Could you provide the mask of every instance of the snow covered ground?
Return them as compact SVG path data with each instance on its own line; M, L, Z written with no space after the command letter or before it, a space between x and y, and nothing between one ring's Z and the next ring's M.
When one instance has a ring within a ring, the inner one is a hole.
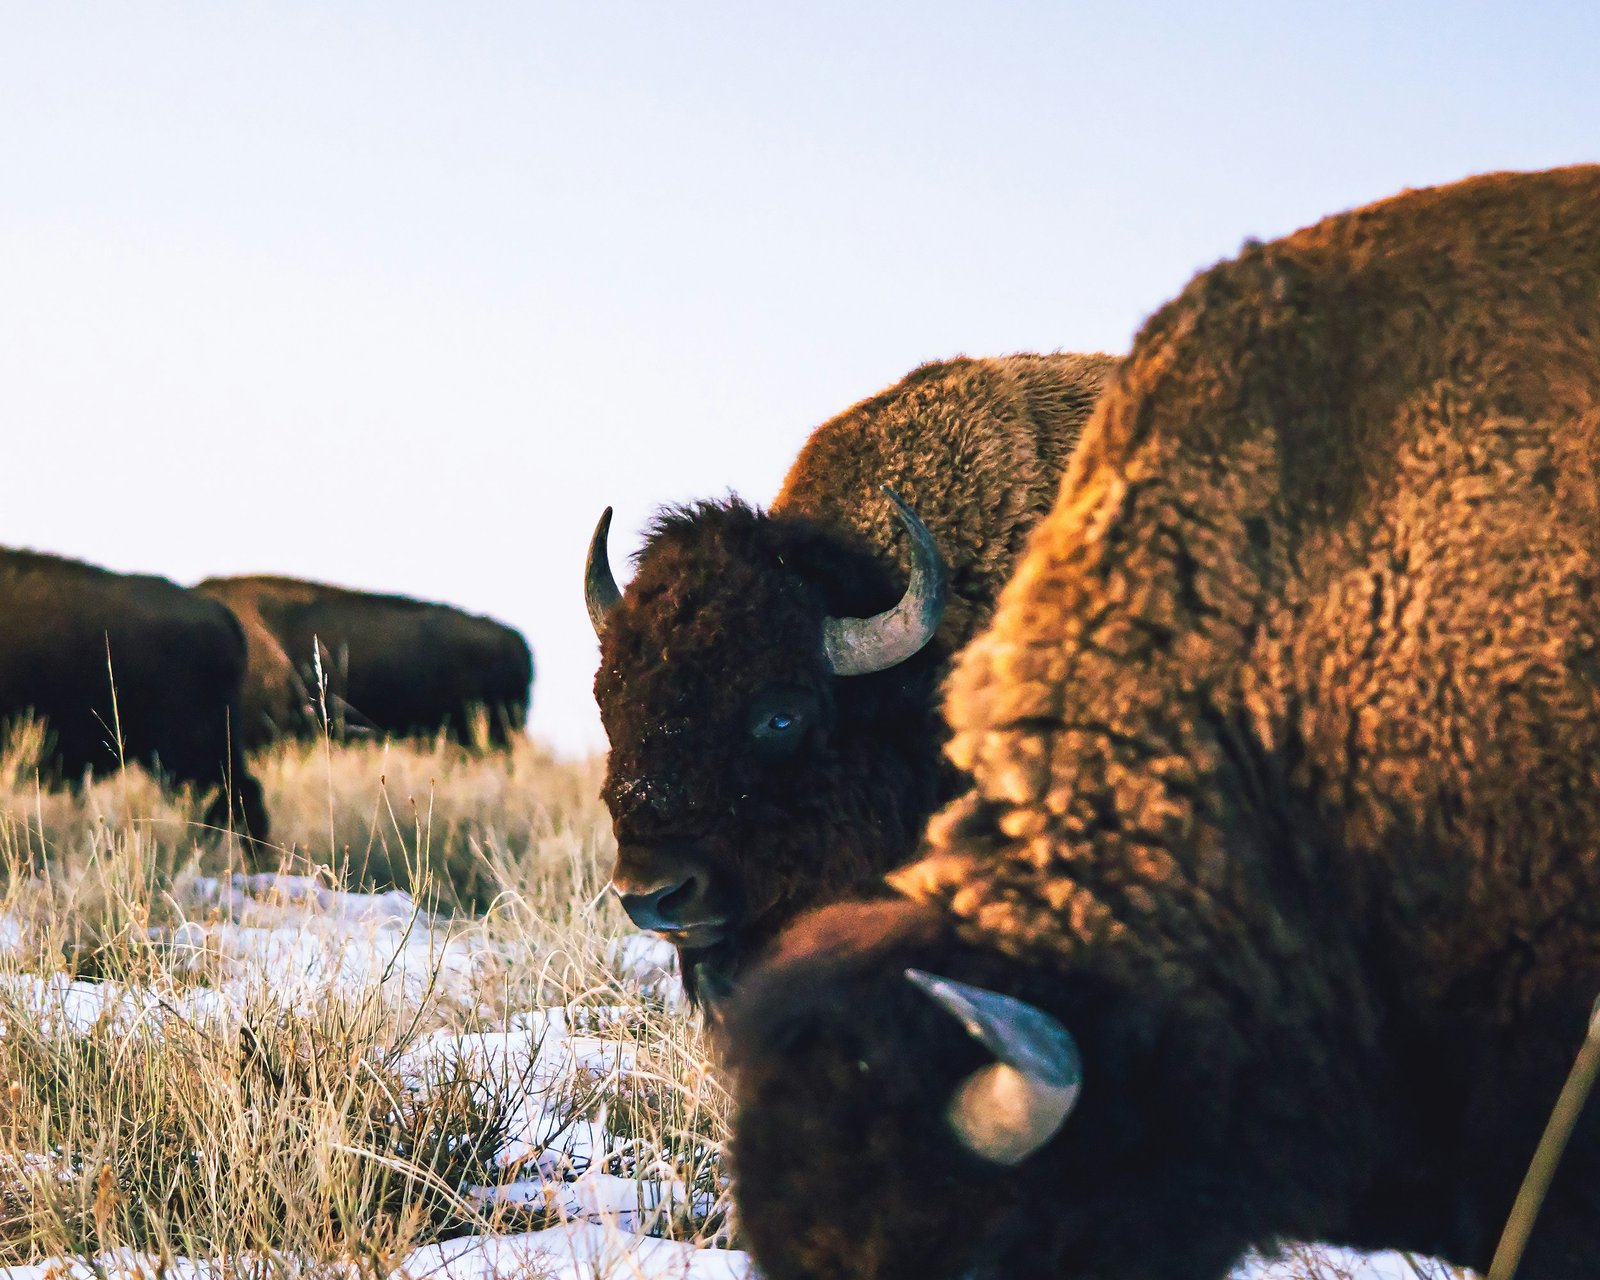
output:
M417 1039L400 1059L401 1075L418 1092L463 1074L511 1104L496 1161L505 1179L467 1192L484 1206L531 1206L557 1224L521 1234L469 1235L425 1245L398 1262L393 1275L461 1280L519 1275L579 1280L741 1280L754 1274L745 1253L656 1239L651 1233L678 1212L706 1214L711 1192L686 1187L666 1169L635 1168L633 1177L605 1171L627 1145L608 1125L606 1111L575 1118L571 1100L575 1081L600 1092L638 1070L635 1045L617 1034L616 1009L567 1006L529 1010L464 1031L443 1029ZM160 936L174 958L211 966L212 982L175 993L17 972L0 972L7 1003L57 1035L83 1034L105 1025L160 1034L165 1019L228 1023L265 990L284 1007L310 1006L333 990L384 990L411 1001L431 992L470 1012L496 949L486 938L427 919L405 893L366 895L338 892L309 877L236 876L195 882L186 889L187 921ZM8 1270L12 1280L63 1280L67 1277L166 1276L222 1279L220 1264L122 1254L95 1259L61 1258ZM641 934L619 941L611 965L637 987L672 1006L683 1003L669 945ZM1329 1280L1416 1280L1418 1273L1403 1258L1330 1255ZM1250 1280L1286 1280L1307 1275L1303 1267L1255 1262L1238 1273ZM22 946L23 929L0 917L0 953Z
M401 1059L402 1075L419 1091L462 1071L511 1105L506 1141L495 1157L507 1180L468 1192L483 1205L533 1205L559 1225L520 1234L465 1236L420 1247L397 1266L395 1276L473 1278L518 1275L589 1280L740 1280L751 1273L746 1254L653 1238L648 1232L676 1208L709 1209L708 1196L668 1177L623 1177L601 1171L602 1160L626 1145L599 1119L573 1119L570 1102L575 1079L593 1091L635 1071L633 1045L607 1035L608 1011L602 1007L535 1009L471 1032L441 1030L418 1040ZM178 957L219 966L222 980L160 995L138 987L16 972L0 972L0 986L10 1007L49 1033L82 1035L94 1028L159 1033L166 1020L235 1021L248 1002L267 990L283 1008L310 1007L337 988L357 992L380 988L412 1001L431 990L459 1007L471 1009L475 983L497 954L484 939L438 925L419 912L406 893L366 895L335 891L308 877L239 875L226 881L198 880L186 895L193 917L160 939ZM668 944L640 935L620 943L615 966L660 999L682 1002ZM157 1274L158 1260L128 1253L96 1259L56 1259L7 1271L13 1278ZM222 1266L182 1259L164 1273L206 1280ZM13 920L0 920L0 951L20 947L24 933Z
M623 1280L742 1280L752 1274L745 1256L733 1251L697 1250L687 1245L643 1237L602 1224L577 1221L561 1226L524 1234L462 1237L423 1247L410 1254L394 1271L395 1280L511 1280L514 1276L542 1280L597 1280L598 1276ZM121 1254L89 1259L58 1259L3 1270L7 1280L213 1280L231 1280L241 1272L237 1261L228 1264L182 1259L164 1261L147 1255ZM351 1267L351 1280L359 1274Z

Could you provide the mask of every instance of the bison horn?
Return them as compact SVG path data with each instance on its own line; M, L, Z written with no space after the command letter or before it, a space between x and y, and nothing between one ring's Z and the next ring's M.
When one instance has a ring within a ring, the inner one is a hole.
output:
M597 636L603 632L607 615L620 602L621 594L610 568L607 545L609 528L613 512L611 507L607 507L596 525L588 550L585 573L585 600L589 617Z
M833 672L841 676L865 675L888 669L908 659L922 649L937 632L945 604L945 565L932 535L917 515L886 485L883 489L911 540L911 568L907 588L901 600L889 610L869 618L826 618L823 625L824 654Z
M1082 1060L1074 1038L1055 1018L1016 998L939 977L914 968L906 970L906 978L962 1023L966 1031L999 1059L969 1075L952 1095L945 1117L962 1145L979 1157L998 1164L1014 1167L1045 1145L1057 1132L1077 1102L1082 1080Z

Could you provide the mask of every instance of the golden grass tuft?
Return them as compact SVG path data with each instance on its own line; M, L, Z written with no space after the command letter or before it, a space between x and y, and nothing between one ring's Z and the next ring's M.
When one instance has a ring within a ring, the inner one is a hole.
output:
M573 1116L605 1114L618 1143L602 1156L602 1172L649 1181L675 1177L691 1196L653 1209L651 1233L694 1243L727 1239L727 1194L720 1164L729 1111L702 1032L687 1012L667 1008L619 967L617 941L632 931L604 890L612 853L607 815L598 801L599 763L563 763L524 739L506 753L478 756L451 744L279 744L253 760L275 826L270 861L331 886L408 890L421 905L410 934L437 933L473 961L469 979L443 971L418 985L372 979L298 995L240 978L239 959L212 945L211 929L239 923L202 877L230 876L247 862L237 839L196 825L205 797L167 794L134 768L73 792L41 790L32 775L41 740L25 725L0 751L0 1266L129 1250L156 1257L249 1258L266 1273L352 1266L362 1274L386 1274L415 1246L458 1234L544 1225L554 1213L472 1194L518 1175L493 1159L527 1082L474 1074L464 1059L419 1077L412 1057L433 1033L505 1026L514 1014L558 1005L586 1008L637 1055L634 1072L576 1073L568 1083ZM101 1016L71 1002L115 990Z

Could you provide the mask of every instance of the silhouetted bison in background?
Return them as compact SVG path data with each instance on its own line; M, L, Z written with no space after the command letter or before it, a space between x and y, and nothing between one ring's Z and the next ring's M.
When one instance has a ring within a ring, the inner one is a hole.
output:
M219 792L203 820L220 828L229 825L231 791L234 825L263 840L269 829L260 786L245 767L239 732L241 687L245 669L245 641L237 621L227 609L159 577L118 574L77 561L27 551L0 549L0 721L13 722L30 714L45 723L51 745L41 765L49 776L75 783L88 769L101 776L115 772L123 761L145 765L171 782Z
M691 994L705 977L719 987L798 910L868 884L910 855L925 818L954 788L939 751L946 735L937 710L937 688L950 656L986 618L1030 527L1048 510L1077 436L1114 362L1106 356L1022 356L931 364L817 428L795 462L770 513L733 500L670 511L656 519L627 592L619 593L606 559L607 510L590 549L585 591L602 650L595 690L611 746L604 792L620 849L612 881L633 921L676 942ZM895 511L882 486L905 500Z
M989 629L965 652L950 682L951 759L974 774L973 789L930 823L924 859L893 873L900 900L833 907L795 927L729 1010L740 1109L734 1144L742 1221L767 1277L1223 1277L1246 1250L1285 1237L1418 1251L1484 1269L1600 987L1600 167L1498 175L1395 198L1324 222L1205 273L1148 323L1089 425L1053 513L1038 529ZM1592 1276L1600 1255L1600 1106L1590 1103L1560 1168L1519 1274L1523 1280Z
M279 737L320 737L324 730L324 713L335 730L399 736L431 735L442 730L470 746L473 717L487 710L489 743L499 747L524 726L533 676L532 652L519 632L490 619L402 596L370 593L284 577L244 576L207 579L193 589L227 605L240 618L248 641L249 665L244 697L245 742L251 749ZM314 659L320 646L323 688L319 689Z

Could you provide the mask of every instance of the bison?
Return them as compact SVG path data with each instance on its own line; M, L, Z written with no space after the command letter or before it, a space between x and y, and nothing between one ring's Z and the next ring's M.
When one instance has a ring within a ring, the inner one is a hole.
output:
M652 526L628 592L618 592L606 555L608 509L591 544L585 591L602 650L594 689L611 747L604 790L619 848L612 882L632 920L675 941L690 994L727 986L745 959L800 909L869 883L910 855L925 819L953 790L939 754L944 735L935 695L950 656L986 618L1029 529L1047 511L1076 437L1113 363L1110 357L1061 354L933 363L818 427L805 445L768 513L731 499L666 512Z
M232 612L161 577L120 574L77 561L32 551L0 549L0 721L32 716L44 722L48 745L44 773L69 780L117 769L124 761L141 763L174 783L219 791L203 820L218 827L232 825L261 840L270 832L261 789L246 767L241 744L241 689L246 663L245 639Z
M244 740L252 749L280 737L319 737L329 724L358 732L406 736L445 733L470 744L475 716L486 709L490 744L502 747L525 723L533 674L532 654L520 633L493 620L402 596L376 594L283 577L245 576L206 579L193 589L228 606L240 618L248 641L248 669L244 699Z
M930 822L921 858L891 875L897 898L834 906L794 926L726 1013L738 1105L733 1146L741 1219L767 1277L1224 1277L1246 1251L1288 1237L1421 1252L1484 1269L1600 989L1600 167L1538 174L1498 174L1401 196L1333 218L1207 271L1148 322L1089 424L1052 513L1039 527L987 630L962 656L949 682L950 754L973 786ZM1600 1258L1600 1106L1589 1106L1558 1172L1519 1275L1529 1280L1588 1277Z

